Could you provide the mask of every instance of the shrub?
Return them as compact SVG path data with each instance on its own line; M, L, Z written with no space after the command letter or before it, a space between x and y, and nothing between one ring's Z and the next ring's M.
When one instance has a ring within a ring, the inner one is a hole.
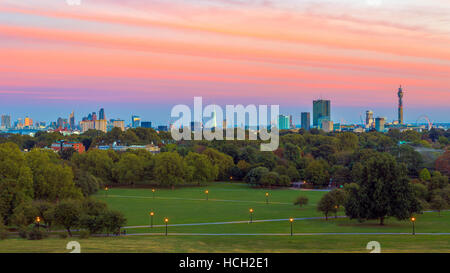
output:
M41 231L41 230L34 228L36 229L32 229L29 233L28 231L27 238L29 240L40 240L47 237L47 235L45 231Z
M63 232L58 234L59 238L64 239L68 238L69 234L67 232Z
M18 230L19 237L24 238L24 239L27 238L28 232L28 230L26 228L22 227Z
M87 230L81 230L79 233L80 238L83 239L88 239L90 236L90 232Z
M3 240L7 238L8 236L8 232L6 228L2 222L0 220L0 240Z
M309 200L308 197L304 196L298 196L294 202L294 205L299 205L300 207L307 204Z

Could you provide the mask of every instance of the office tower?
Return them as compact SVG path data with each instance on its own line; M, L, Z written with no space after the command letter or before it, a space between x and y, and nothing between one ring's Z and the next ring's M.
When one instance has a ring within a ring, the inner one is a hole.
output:
M99 130L100 131L107 132L107 121L105 120L85 120L80 122L80 126L83 133L91 129Z
M8 129L11 128L11 116L7 115L2 115L1 118L1 127L4 128Z
M313 103L313 126L317 128L321 128L323 119L324 120L329 121L331 120L331 111L330 100L325 100L319 99L321 100L314 100Z
M24 127L32 127L33 125L33 120L27 116L26 116L24 120Z
M321 129L325 132L332 132L334 130L334 126L333 121L328 120L324 119L322 119Z
M92 120L95 121L97 120L97 116L96 112L92 112L92 113L91 117L92 115Z
M291 129L295 128L293 120L293 116L291 115L289 115L289 125L290 129Z
M374 124L373 112L371 110L367 110L366 113L366 128L372 128Z
M381 117L377 117L375 120L375 129L380 132L384 131L385 122L385 118Z
M104 108L101 108L99 111L99 119L102 120L106 120Z
M64 128L64 119L60 117L57 119L57 128L61 129Z
M302 112L301 115L301 128L303 128L305 130L310 130L310 112Z
M166 125L162 125L158 126L158 131L168 131L168 126Z
M140 117L135 115L132 115L131 120L131 124L133 129L134 128L140 127L140 123L141 121Z
M71 130L74 130L75 128L75 120L74 113L72 110L72 112L69 116L69 126Z
M399 124L403 124L403 92L401 85L400 86L398 92L398 99L399 97L398 106L398 120Z
M146 128L152 128L152 122L148 121L142 121L141 123L141 127Z
M93 121L92 120L92 113L89 113L89 114L86 119L87 120ZM83 120L84 120L84 119L83 118Z
M115 127L119 128L123 131L125 131L125 127L124 120L119 120L111 119L112 127L114 127L115 129Z
M285 130L289 129L289 116L285 115L279 115L278 129L279 128L281 130Z

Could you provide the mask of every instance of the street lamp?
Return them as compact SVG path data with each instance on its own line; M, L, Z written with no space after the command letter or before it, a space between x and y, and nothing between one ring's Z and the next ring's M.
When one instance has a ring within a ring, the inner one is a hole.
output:
M291 218L289 219L291 231L291 236L293 236L293 226L294 218Z
M206 198L207 201L208 199L209 191L207 190L205 190Z
M150 217L150 226L152 229L153 225L153 220L154 212L152 211L149 213Z
M38 229L39 231L40 223L41 220L39 216L37 218L36 216L37 227L38 225Z
M168 217L164 218L164 221L166 226L166 230L165 234L167 237L168 233L168 223L169 219L167 218Z
M267 192L265 193L266 199L266 204L268 204L269 200L269 193Z
M254 210L251 208L249 209L250 215L250 223L252 223L253 215Z
M105 197L107 197L107 193L109 189L107 188L109 187L105 187Z
M155 198L155 189L153 187L152 191L153 199Z
M416 219L417 218L413 217L411 219L413 230L412 235L415 235L415 223Z

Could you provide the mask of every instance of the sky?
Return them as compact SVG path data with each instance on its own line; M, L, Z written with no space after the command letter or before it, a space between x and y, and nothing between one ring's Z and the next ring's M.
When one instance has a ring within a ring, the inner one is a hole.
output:
M0 114L11 114L13 120L28 115L36 121L54 121L60 116L67 118L73 109L77 120L104 107L107 118L121 118L129 122L133 113L158 126L170 122L170 110L175 104L193 105L193 96L202 96L205 104L255 104L280 105L280 113L293 114L295 123L300 123L300 112L312 111L312 100L320 98L331 100L332 121L358 122L367 109L391 121L397 118L397 90L401 83L404 91L404 121L414 123L421 115L426 115L434 122L450 122L450 1L446 0L172 0L81 0L80 5L68 5L72 0L1 0L0 5Z

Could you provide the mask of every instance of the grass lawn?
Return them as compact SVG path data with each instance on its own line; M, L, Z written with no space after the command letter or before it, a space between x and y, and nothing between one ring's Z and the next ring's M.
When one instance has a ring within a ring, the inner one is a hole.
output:
M168 226L169 233L248 234L273 233L290 234L290 225L287 220L267 222L258 222L258 220L318 217L324 216L316 210L317 201L326 193L322 191L304 191L288 189L269 190L265 189L253 189L244 184L232 183L215 183L207 187L187 188L173 190L167 189L157 189L154 198L151 189L134 189L110 188L106 196L103 190L94 196L107 202L109 207L123 212L128 220L127 226L150 225L149 211L155 211L154 224L161 227L127 228L127 234L154 233L165 233L163 218L169 217L169 225L241 221L243 223ZM82 252L369 252L366 248L368 241L379 241L383 252L450 252L450 235L339 235L279 236L245 235L211 236L205 235L135 236L80 239L76 238L68 239L50 238L39 241L31 241L15 238L0 241L0 252L69 252L65 247L67 242L73 240L81 242ZM410 233L412 229L411 222L387 219L384 226L379 226L376 220L362 223L344 218L334 218L333 214L327 222L323 219L297 220L293 223L294 233L372 233L377 232ZM416 216L416 233L450 233L450 211L443 211L440 216L435 212L428 212ZM293 205L293 201L299 194L309 197L309 204L301 208ZM253 223L248 223L250 208L254 209ZM269 204L266 204L265 192L270 193ZM205 189L209 190L207 201ZM338 215L344 215L342 209Z
M356 235L347 236L331 235L329 236L252 236L248 237L238 236L140 236L81 239L77 238L69 239L61 239L51 238L39 241L31 241L23 239L9 239L0 241L0 252L26 252L67 253L66 244L73 239L81 244L81 252L130 252L134 253L139 252L191 253L198 252L206 253L223 252L307 252L311 253L330 252L351 252L368 253L366 246L369 241L379 241L382 253L391 252L449 252L450 246L450 236L430 235L370 235L366 236Z

